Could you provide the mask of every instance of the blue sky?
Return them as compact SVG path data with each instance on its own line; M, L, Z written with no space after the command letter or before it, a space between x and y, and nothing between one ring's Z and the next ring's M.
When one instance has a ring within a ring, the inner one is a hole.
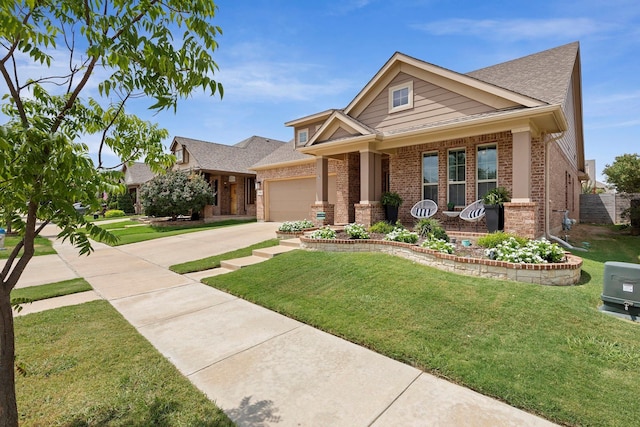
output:
M130 111L169 130L170 137L183 136L231 145L253 135L289 141L293 135L292 129L284 126L285 122L331 108L344 108L395 51L462 73L575 41L581 44L583 98L586 159L596 159L598 173L619 154L640 152L640 4L637 0L523 1L352 0L305 1L281 0L217 0L219 9L215 22L223 31L215 57L220 70L216 77L226 88L223 100L197 93L179 104L177 113L165 112L154 115L134 104Z

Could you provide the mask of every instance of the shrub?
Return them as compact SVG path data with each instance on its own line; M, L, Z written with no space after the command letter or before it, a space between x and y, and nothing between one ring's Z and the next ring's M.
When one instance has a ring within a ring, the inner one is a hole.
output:
M425 240L422 244L422 247L431 249L440 252L449 254L453 254L455 251L454 245L443 239L432 238L432 239Z
M477 244L482 247L487 248L494 248L500 244L511 238L516 239L516 240L520 246L524 246L528 240L528 239L510 233L506 233L501 231L496 231L498 232L491 233L481 237L477 240Z
M335 239L336 237L336 232L327 226L320 228L319 229L312 232L309 237L313 239Z
M213 195L209 183L199 174L189 174L185 171L170 171L163 175L158 175L141 187L140 194L142 204L147 215L154 216L169 216L175 219L179 215L188 215L194 212L198 212L213 201Z
M113 210L107 210L105 213L105 218L110 218L123 217L125 216L125 212L121 210L115 209L111 209Z
M395 227L394 226L393 224L389 224L388 222L384 221L380 221L370 226L368 231L371 233L376 233L387 234L393 231Z
M490 248L485 251L487 256L491 259L516 263L530 263L534 264L554 262L562 262L565 257L564 251L558 244L550 242L543 238L539 240L531 240L522 245L513 237L510 238L499 244L494 248Z
M413 230L418 233L422 238L431 239L438 239L446 241L444 242L449 242L449 238L445 230L437 219L431 218L426 218L418 221Z
M349 235L350 238L355 239L368 239L370 238L369 234L366 230L364 225L353 223L354 224L349 224L344 227L345 232Z
M419 238L418 234L399 227L395 227L393 231L389 233L385 236L384 240L402 242L406 243L415 244L418 242Z
M302 220L294 221L285 221L278 229L279 231L284 232L300 232L306 229L313 228L314 224L310 221L306 219Z

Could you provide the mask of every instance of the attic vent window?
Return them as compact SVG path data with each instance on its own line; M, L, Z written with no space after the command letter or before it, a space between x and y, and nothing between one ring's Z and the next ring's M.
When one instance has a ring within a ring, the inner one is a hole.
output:
M176 150L174 154L176 158L176 162L179 163L183 163L184 159L183 153L183 149L178 149L180 150Z
M298 136L297 141L298 139L298 145L303 145L307 143L308 141L308 129L298 130Z
M389 112L395 112L413 108L413 82L409 81L400 85L397 85L389 88Z

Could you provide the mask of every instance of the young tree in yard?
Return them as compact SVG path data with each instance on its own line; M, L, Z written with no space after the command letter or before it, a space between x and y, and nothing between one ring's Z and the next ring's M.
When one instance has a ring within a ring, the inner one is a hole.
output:
M108 0L16 0L0 2L0 86L4 94L2 111L7 121L0 127L0 218L7 219L22 238L10 255L0 274L0 426L18 426L14 376L14 330L10 294L34 253L34 239L48 223L55 223L61 231L59 237L70 240L83 255L91 253L90 236L108 240L111 236L76 213L72 203L79 201L97 211L101 202L96 195L121 191L119 165L105 165L102 153L109 149L126 163L142 159L158 172L171 164L173 158L164 152L162 141L169 134L155 125L125 113L126 103L137 98L137 104L149 100L150 108L156 110L175 109L178 101L198 89L211 94L222 93L222 86L212 78L217 66L212 58L219 29L211 23L217 7L209 0L148 0L130 1ZM90 159L88 146L81 141L89 135L96 135L99 142L96 166Z
M204 206L212 202L213 198L210 186L201 175L195 174L191 176L185 171L173 171L162 175L158 175L142 186L140 194L142 204L147 215L156 216L169 216L175 220L178 215L184 215L202 210Z
M611 165L606 164L603 170L603 174L607 176L607 182L614 185L617 191L624 193L640 193L640 155L636 154L624 154L620 156L617 156Z

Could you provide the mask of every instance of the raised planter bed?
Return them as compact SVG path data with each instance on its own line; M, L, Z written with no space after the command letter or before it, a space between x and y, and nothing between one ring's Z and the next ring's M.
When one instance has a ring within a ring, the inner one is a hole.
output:
M313 228L308 228L301 231L291 232L286 232L278 230L276 232L276 237L279 239L286 239L297 238L303 236L305 233L313 231L317 229L317 227Z
M335 252L380 252L402 257L421 264L430 266L443 270L465 275L546 285L561 286L575 285L580 279L582 259L570 253L566 253L567 262L542 264L518 264L514 263L446 254L414 245L390 241L378 240L347 240L343 239L329 240L319 240L301 236L301 248L309 250L315 250Z

